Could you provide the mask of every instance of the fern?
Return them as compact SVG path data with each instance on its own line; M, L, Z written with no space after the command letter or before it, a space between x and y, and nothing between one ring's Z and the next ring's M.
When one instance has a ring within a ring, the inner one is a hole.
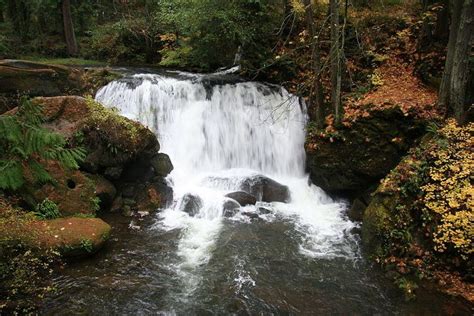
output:
M43 127L44 119L42 113L42 107L34 104L29 100L22 98L18 111L13 115L0 115L0 189L17 190L21 188L25 183L25 174L32 174L34 183L46 183L54 180L45 169L44 163L48 161L55 161L59 162L61 166L71 169L75 169L79 168L79 163L85 159L86 155L85 149L80 147L74 148L66 148L67 142L60 134L52 132Z

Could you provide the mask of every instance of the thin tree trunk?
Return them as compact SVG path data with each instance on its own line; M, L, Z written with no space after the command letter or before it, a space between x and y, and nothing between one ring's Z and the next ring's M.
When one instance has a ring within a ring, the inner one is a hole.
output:
M438 100L438 105L441 110L447 115L449 111L450 89L451 76L454 59L454 54L456 46L458 30L459 29L460 19L463 4L464 0L458 0L453 2L453 8L451 16L451 22L450 29L447 52L445 67L439 91Z
M334 111L335 125L337 126L341 124L343 115L343 111L341 101L341 68L340 61L341 57L340 46L340 37L339 14L339 0L330 0L331 26L331 84L332 82L331 98L332 106Z
M450 96L450 107L453 109L455 118L459 124L463 124L465 119L466 105L466 88L468 80L469 68L469 57L471 49L471 40L474 29L474 0L465 0L459 20L459 25L456 38L455 49L453 56L453 63L451 73L449 94Z
M62 10L64 30L64 34L68 52L69 56L77 56L78 52L78 47L74 31L73 20L72 22L71 9L70 0L62 0Z
M311 88L310 97L310 104L309 113L311 120L315 122L317 128L322 128L324 121L324 96L321 80L321 57L319 45L319 38L317 35L313 12L313 8L310 0L304 0L306 21L311 41L311 45L312 55L311 53L313 72L315 77Z

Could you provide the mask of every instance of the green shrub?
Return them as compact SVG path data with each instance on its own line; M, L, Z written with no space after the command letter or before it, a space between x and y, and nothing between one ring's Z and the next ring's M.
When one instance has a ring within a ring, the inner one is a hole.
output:
M77 169L79 162L86 158L86 150L80 147L74 148L66 148L66 140L59 134L50 131L42 126L44 121L42 113L42 107L38 105L34 105L31 101L23 97L17 112L13 115L0 115L0 175L0 189L9 190L18 190L28 181L35 183L42 183L53 182L52 178L46 170L44 166L45 162L50 161L58 161L62 167L73 169Z
M42 219L54 219L60 217L60 213L57 204L47 198L45 198L41 203L37 204L35 212L35 215Z

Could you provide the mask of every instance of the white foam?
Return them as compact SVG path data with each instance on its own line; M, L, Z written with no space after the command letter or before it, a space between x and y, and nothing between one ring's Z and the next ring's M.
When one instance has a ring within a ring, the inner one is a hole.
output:
M306 113L298 99L283 89L270 88L260 83L248 82L207 87L198 80L183 80L148 74L135 76L133 85L122 80L113 82L98 91L96 99L108 106L118 108L123 115L141 122L156 132L163 152L169 154L175 168L169 177L173 185L175 201L173 206L159 214L161 229L182 229L183 233L177 250L182 260L180 267L182 273L192 273L192 269L208 262L217 237L223 224L222 205L226 193L237 190L243 178L257 174L264 174L289 187L291 194L291 203L272 203L271 208L279 214L294 221L296 229L303 235L300 247L301 253L313 257L331 258L337 256L352 257L355 253L353 241L346 234L355 225L343 217L344 204L331 200L322 190L308 183L308 178L305 174L305 154L304 150ZM204 203L196 216L192 217L180 210L180 199L187 193L198 195ZM269 215L260 218L273 220L275 216ZM242 219L246 216L237 215L234 219ZM255 211L255 207L251 206L246 210Z

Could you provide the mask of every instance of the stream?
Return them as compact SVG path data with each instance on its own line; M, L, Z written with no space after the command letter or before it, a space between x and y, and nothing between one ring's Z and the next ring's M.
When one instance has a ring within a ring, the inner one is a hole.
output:
M421 291L416 302L406 302L398 289L362 256L358 234L359 224L350 221L345 214L347 206L344 200L334 200L311 183L305 171L305 126L307 118L304 103L281 87L255 82L246 82L227 74L202 75L177 72L159 74L146 73L130 75L104 86L95 97L106 106L115 108L124 116L139 121L156 133L161 145L161 151L170 156L174 169L167 179L174 192L174 200L168 208L146 217L134 220L109 213L103 216L115 228L111 240L105 249L92 258L69 264L55 281L58 292L47 299L42 314L59 315L83 314L92 315L123 315L264 314L470 314L469 310L461 302L427 291ZM289 196L266 202L264 190L260 192L256 204L225 211L229 199L224 195L241 189L244 185L263 178L271 179L288 188Z

